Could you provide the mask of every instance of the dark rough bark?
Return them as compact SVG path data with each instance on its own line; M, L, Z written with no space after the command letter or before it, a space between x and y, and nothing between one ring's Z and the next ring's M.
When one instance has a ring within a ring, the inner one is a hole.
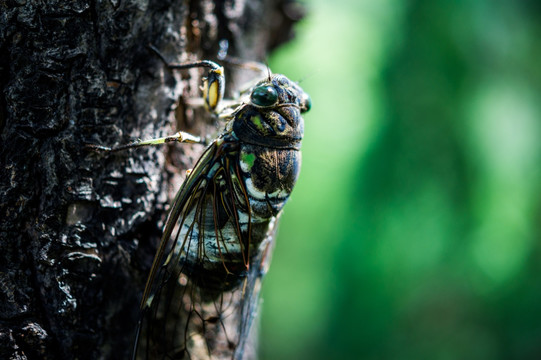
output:
M187 81L167 70L157 57L148 50L147 44L154 43L170 60L215 59L220 50L242 59L263 60L270 49L289 37L292 24L299 14L294 4L278 0L244 1L57 1L0 1L0 308L0 359L67 359L128 358L131 351L140 297L164 220L168 202L178 187L184 169L189 168L202 149L197 147L152 148L101 156L85 150L84 143L111 145L173 133L174 127L200 134L215 131L217 124L204 120L182 105L185 98L197 95L200 79L195 70Z

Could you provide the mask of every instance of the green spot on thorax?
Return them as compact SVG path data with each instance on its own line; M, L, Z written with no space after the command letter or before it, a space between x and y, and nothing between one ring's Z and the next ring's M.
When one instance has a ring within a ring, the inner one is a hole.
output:
M251 153L242 153L242 157L241 160L248 165L249 168L252 168L254 164L256 158L255 154Z
M251 120L256 127L258 129L262 131L264 130L264 128L262 124L262 120L260 116L261 115L255 115L257 116L252 116Z

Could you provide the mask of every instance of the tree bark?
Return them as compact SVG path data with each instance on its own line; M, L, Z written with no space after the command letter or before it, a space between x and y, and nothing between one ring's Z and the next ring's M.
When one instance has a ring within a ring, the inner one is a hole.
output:
M187 98L199 96L199 70L190 71L188 76L170 72L147 45L152 43L172 62L215 58L220 53L246 60L264 60L269 50L290 38L292 25L301 15L297 6L286 0L236 1L121 1L117 0L103 1L40 2L33 0L0 1L0 166L0 359L85 359L130 358L141 295L166 215L167 205L178 188L185 170L191 167L203 148L198 145L139 149L102 156L88 151L84 145L88 143L107 145L123 144L138 138L149 138L171 134L177 129L214 137L219 125L184 105ZM242 74L229 72L227 87L231 89L241 82Z

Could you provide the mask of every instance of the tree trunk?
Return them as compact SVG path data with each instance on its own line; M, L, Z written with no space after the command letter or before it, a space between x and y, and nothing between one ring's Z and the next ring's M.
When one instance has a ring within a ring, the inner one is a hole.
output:
M247 60L264 60L269 50L290 37L292 25L300 16L297 6L286 0L236 1L102 1L40 2L33 0L0 1L0 128L2 137L0 153L0 359L85 359L130 358L141 295L161 232L169 202L180 184L186 169L190 168L203 149L199 145L139 149L103 156L87 151L85 144L118 145L139 138L149 138L171 134L177 129L214 137L219 125L184 105L186 99L199 95L200 71L189 71L190 77L169 71L147 45L154 44L171 62L215 58L219 53ZM228 90L241 83L242 75L228 72Z

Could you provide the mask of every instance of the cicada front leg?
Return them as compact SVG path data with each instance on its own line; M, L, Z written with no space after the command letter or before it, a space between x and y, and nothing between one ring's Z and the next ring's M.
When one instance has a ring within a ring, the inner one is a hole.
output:
M203 104L208 111L214 114L218 114L221 110L220 106L224 96L225 82L224 68L213 61L207 60L185 63L174 63L167 61L157 48L150 44L149 47L164 63L170 70L180 70L194 68L208 68L208 75L203 80L202 93L203 91Z
M180 131L172 135L163 137L140 141L131 142L131 143L114 147L108 147L100 145L91 144L87 144L86 147L92 150L106 152L114 152L134 148L157 145L174 142L185 143L202 143L201 138L190 134L185 132Z

